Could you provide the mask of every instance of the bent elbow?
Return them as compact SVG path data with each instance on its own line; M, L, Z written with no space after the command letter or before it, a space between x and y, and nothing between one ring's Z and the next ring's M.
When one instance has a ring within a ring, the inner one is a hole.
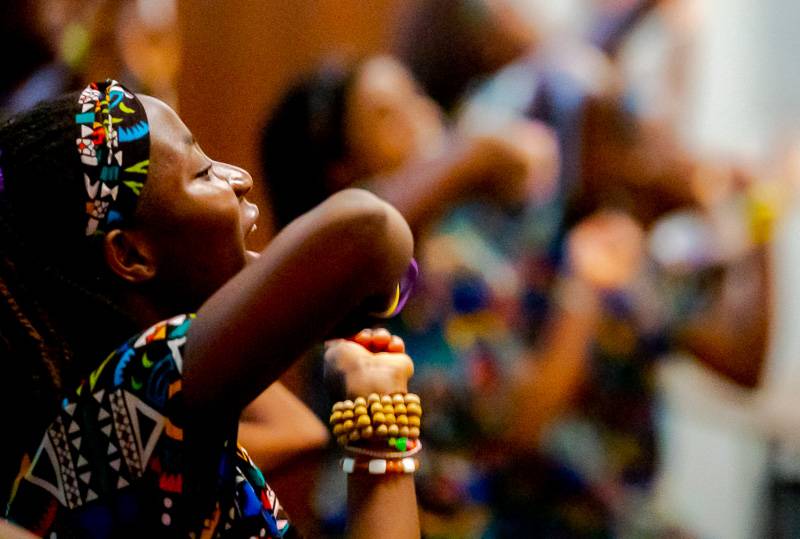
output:
M351 188L338 192L326 201L340 217L340 225L347 229L345 235L354 247L355 263L383 282L387 279L396 281L407 268L413 253L413 236L408 224L399 212L391 205L368 191L361 189Z

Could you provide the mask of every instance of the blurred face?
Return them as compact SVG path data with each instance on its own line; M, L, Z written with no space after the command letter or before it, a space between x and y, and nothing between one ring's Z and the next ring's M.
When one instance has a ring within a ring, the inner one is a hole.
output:
M388 57L378 57L369 60L362 65L349 96L345 123L350 159L360 174L367 176L392 171L415 157L439 150L443 140L443 124L441 112L435 103L420 91L409 72L398 62Z
M156 279L159 293L166 292L185 308L195 308L244 266L248 257L245 245L246 238L255 228L259 209L244 198L252 186L252 178L244 169L212 160L205 155L177 114L160 100L141 95L151 127L151 142L149 174L136 215L136 227L145 234L157 260Z

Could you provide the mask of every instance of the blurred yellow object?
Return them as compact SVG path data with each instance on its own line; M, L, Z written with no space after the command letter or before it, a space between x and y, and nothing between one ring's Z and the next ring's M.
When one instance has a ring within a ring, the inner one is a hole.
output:
M755 245L763 245L771 240L775 224L785 210L786 203L784 190L779 182L759 182L752 185L747 194L747 204L746 209L751 238Z
M456 349L466 349L475 345L478 339L490 341L501 339L507 331L505 326L495 313L486 310L482 310L477 312L454 317L449 320L445 329L445 334L447 342Z

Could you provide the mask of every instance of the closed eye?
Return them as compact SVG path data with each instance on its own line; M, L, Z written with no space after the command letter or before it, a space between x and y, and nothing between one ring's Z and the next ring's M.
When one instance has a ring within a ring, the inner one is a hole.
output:
M194 179L199 179L203 178L206 179L210 179L210 172L212 168L212 164L209 164L209 165L200 171L195 174Z

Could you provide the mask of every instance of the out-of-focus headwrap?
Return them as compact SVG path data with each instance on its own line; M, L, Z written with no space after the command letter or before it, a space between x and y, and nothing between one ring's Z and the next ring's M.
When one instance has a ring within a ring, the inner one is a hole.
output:
M83 169L86 192L87 236L97 235L130 223L140 194L148 175L150 145L149 126L144 107L134 94L116 81L110 80L92 83L83 90L78 101L81 110L75 116L78 133L76 141Z

